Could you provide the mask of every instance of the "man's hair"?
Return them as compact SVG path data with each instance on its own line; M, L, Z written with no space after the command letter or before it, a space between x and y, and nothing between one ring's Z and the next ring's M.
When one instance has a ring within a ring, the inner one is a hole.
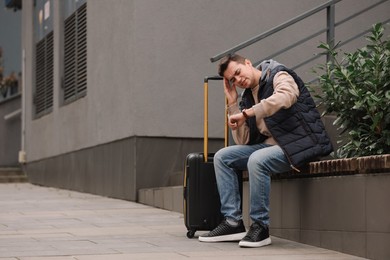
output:
M245 64L245 58L237 54L228 54L228 55L221 59L220 64L219 62L218 74L222 77L224 77L224 73L226 70L228 66L231 61L234 61L238 63Z

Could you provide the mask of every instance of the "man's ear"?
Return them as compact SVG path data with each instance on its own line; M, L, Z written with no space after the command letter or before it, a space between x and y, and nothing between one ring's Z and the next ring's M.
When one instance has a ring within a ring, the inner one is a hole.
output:
M252 66L252 64L250 60L249 59L245 59L245 64L248 65Z

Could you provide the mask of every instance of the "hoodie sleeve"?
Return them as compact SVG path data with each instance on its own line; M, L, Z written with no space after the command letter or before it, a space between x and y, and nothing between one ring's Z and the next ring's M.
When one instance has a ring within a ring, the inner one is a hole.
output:
M264 99L259 103L253 106L256 116L256 120L261 120L264 118L272 115L281 109L286 109L292 106L296 102L299 95L299 91L298 87L296 83L291 75L284 71L280 71L275 75L273 84L274 90L272 95L266 99Z
M250 131L248 126L245 122L243 125L235 130L232 130L232 136L236 144L245 144L249 142L249 137ZM241 113L241 112L238 106L237 102L227 107L228 114L229 116L234 114Z

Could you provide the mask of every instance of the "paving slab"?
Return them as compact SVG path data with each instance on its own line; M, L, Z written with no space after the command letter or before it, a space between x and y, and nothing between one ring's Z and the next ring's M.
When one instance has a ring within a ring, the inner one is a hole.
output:
M9 184L0 184L0 260L113 260L146 259L172 260L181 259L222 259L226 260L249 259L265 259L269 260L292 259L333 259L340 260L363 259L358 257L273 237L273 244L267 247L251 249L239 248L237 242L223 243L201 243L195 238L190 240L186 236L187 231L184 225L183 214L160 209L133 202L72 191L34 185L27 183L11 183Z

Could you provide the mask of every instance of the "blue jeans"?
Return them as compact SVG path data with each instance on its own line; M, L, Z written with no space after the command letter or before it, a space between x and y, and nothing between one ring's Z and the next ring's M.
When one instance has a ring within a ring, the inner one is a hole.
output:
M225 218L233 219L237 221L242 219L241 202L237 172L245 170L248 170L249 176L250 212L250 218L254 221L259 222L265 226L269 226L269 203L271 179L271 173L277 173L286 172L291 169L288 161L281 148L277 145L269 145L261 143L253 145L234 145L223 148L216 153L214 159L214 164L218 189L221 201L221 212Z

